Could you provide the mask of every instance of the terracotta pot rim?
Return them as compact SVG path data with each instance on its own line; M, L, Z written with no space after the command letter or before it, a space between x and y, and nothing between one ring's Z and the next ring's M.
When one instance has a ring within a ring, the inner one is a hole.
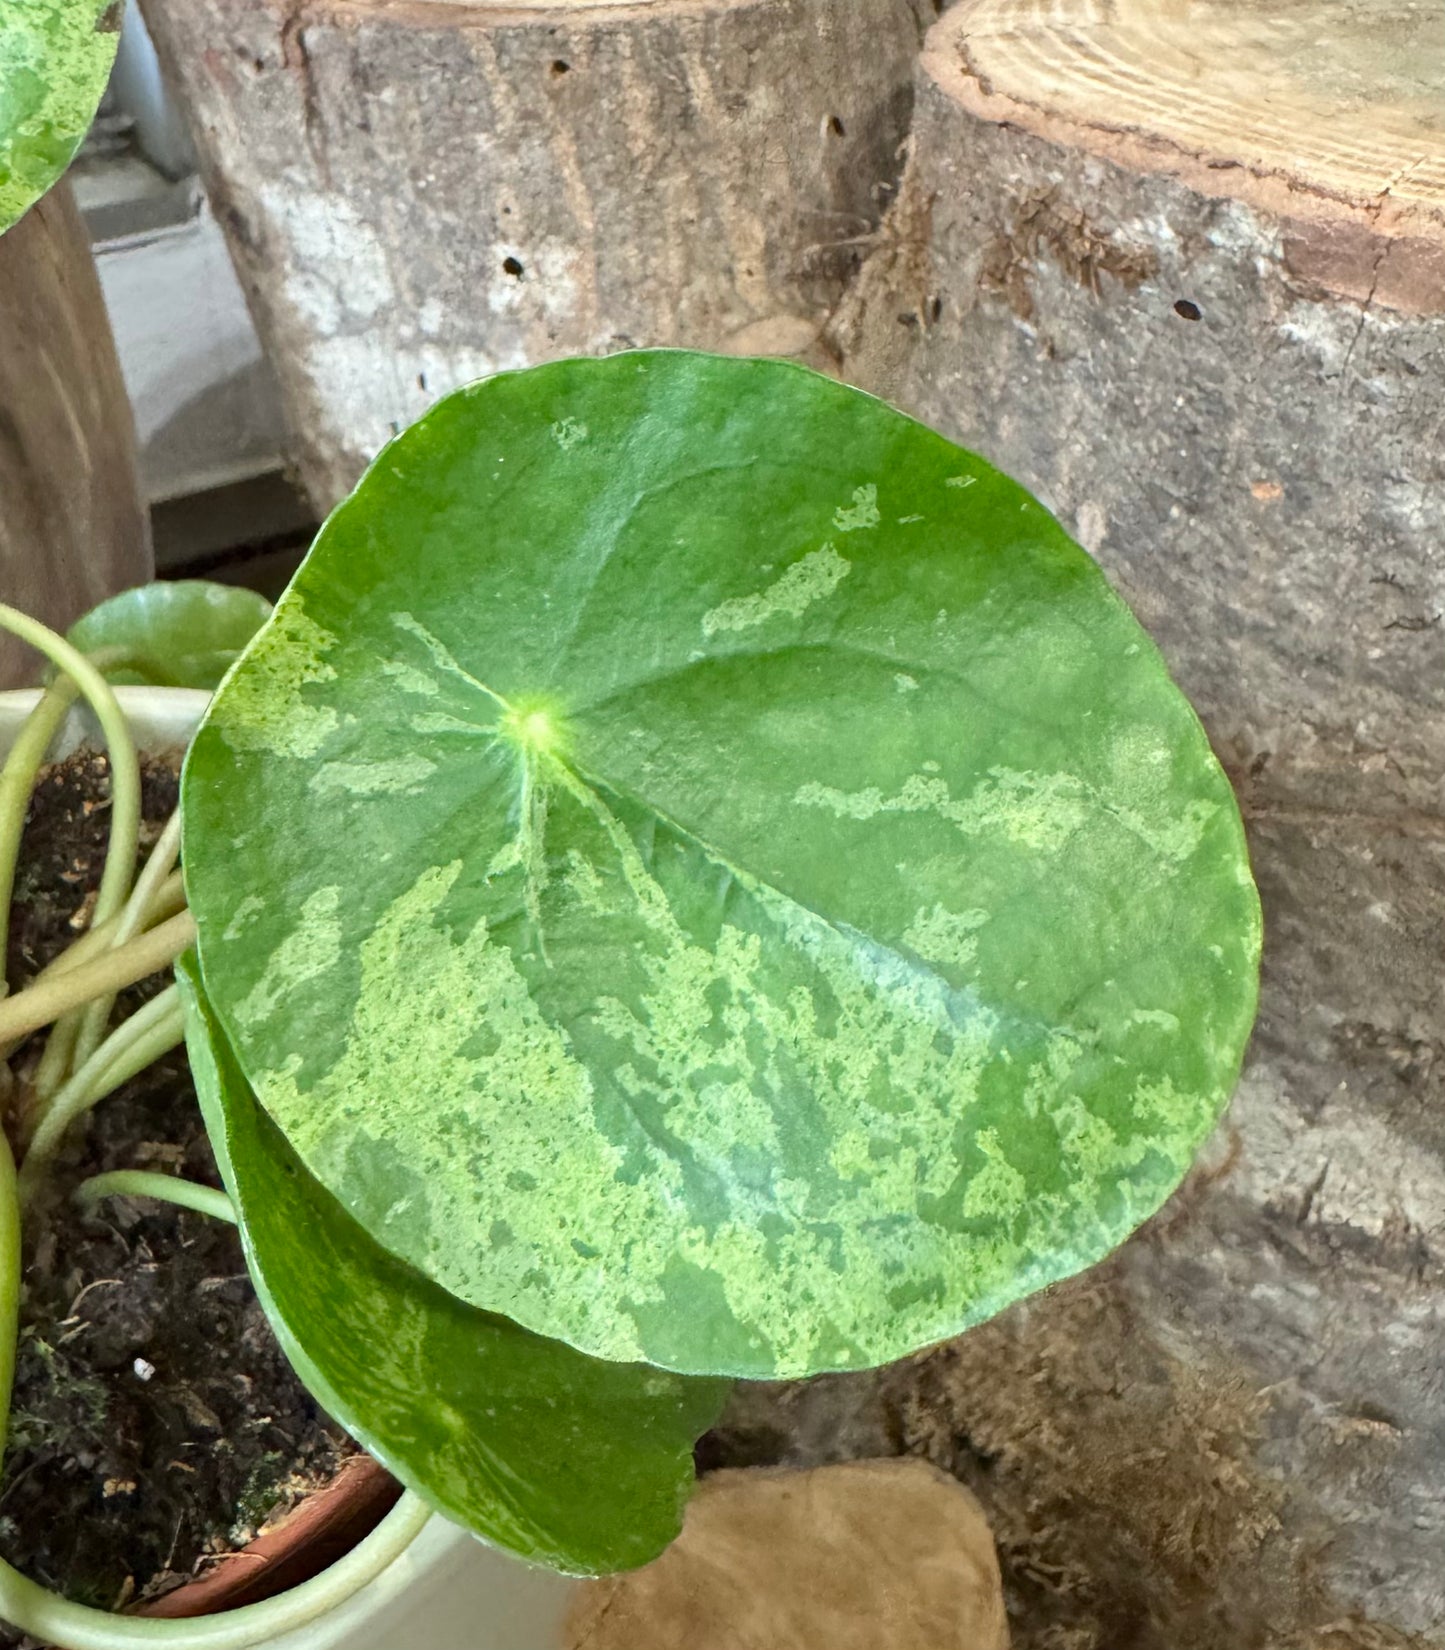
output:
M319 1574L368 1535L400 1498L402 1487L386 1469L362 1451L344 1460L331 1480L313 1490L241 1549L200 1560L201 1567L193 1577L160 1597L131 1607L127 1613L156 1618L186 1618L214 1614L271 1597Z

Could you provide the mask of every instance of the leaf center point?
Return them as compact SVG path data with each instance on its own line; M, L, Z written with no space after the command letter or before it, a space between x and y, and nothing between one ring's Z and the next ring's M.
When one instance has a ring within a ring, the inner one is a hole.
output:
M508 740L525 753L532 755L559 755L564 743L564 726L562 717L555 706L535 699L529 699L508 707L501 719L499 732Z

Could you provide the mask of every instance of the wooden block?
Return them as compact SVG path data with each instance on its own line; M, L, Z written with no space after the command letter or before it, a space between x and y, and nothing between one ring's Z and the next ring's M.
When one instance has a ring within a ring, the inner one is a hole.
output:
M61 184L0 239L0 599L61 630L105 596L147 580L152 573L148 523L137 480L132 419L86 234L67 185ZM36 653L0 634L0 687L25 685L36 679L42 663Z
M1008 1650L1008 1635L994 1542L978 1504L968 1491L923 1461L864 1461L802 1472L726 1471L704 1479L688 1509L683 1534L662 1557L640 1571L581 1586L564 1639L568 1650L961 1650Z
M915 55L934 0L649 0L631 4L379 4L374 0L144 0L148 23L193 122L207 183L282 387L299 473L318 506L333 505L389 436L462 381L553 357L647 345L726 347L739 335L764 336L806 353L841 293L900 169Z

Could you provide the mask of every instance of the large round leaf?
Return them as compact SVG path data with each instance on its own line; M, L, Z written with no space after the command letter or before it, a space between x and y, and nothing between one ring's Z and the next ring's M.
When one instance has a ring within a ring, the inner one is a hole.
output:
M164 580L126 590L102 602L73 624L66 638L85 653L114 649L126 656L126 667L106 671L112 682L213 690L272 610L269 602L253 591L204 580Z
M187 1009L187 1049L211 1140L236 1208L248 1260L262 1305L298 1374L326 1409L410 1488L455 1521L495 1544L570 1574L600 1574L647 1563L677 1535L694 1476L691 1444L718 1417L727 1383L683 1378L654 1369L600 1362L470 1307L400 1264L377 1245L301 1167L282 1136L256 1104L186 958L176 969Z
M325 527L288 594L216 699L184 774L185 862L207 988L262 1101L311 1170L384 1245L461 1297L605 1357L758 1377L873 1364L948 1335L1107 1253L1173 1189L1230 1094L1255 1006L1259 920L1236 804L1199 726L1149 641L1086 556L1026 493L978 459L867 396L787 364L654 351L504 374L453 395L389 447Z
M63 174L88 130L103 95L116 50L118 9L114 0L4 0L0 7L0 233L12 225Z

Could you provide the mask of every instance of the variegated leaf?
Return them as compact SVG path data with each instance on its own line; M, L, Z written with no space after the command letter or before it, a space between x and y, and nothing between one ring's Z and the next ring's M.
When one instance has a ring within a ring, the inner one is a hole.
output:
M1230 1095L1256 1004L1259 917L1236 804L1201 729L1149 641L1091 561L1032 498L977 458L865 395L787 364L654 352L549 365L458 391L387 449L325 528L300 574L214 705L185 771L186 865L207 988L257 1094L309 1168L386 1247L460 1297L600 1356L698 1372L783 1376L880 1362L953 1333L1106 1254L1172 1191Z

